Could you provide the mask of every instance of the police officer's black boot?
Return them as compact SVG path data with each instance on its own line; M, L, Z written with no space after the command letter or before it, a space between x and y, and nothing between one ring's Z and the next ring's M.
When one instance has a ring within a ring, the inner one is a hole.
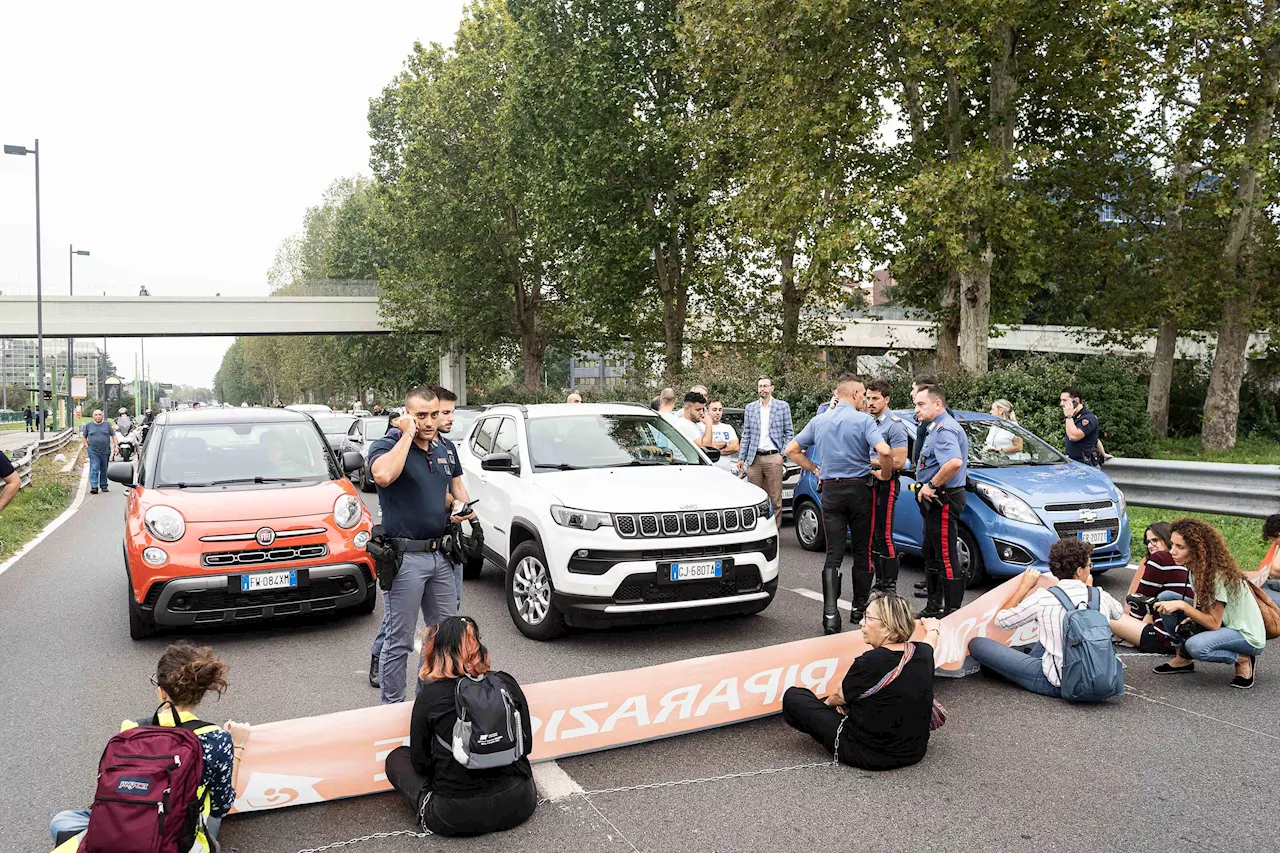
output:
M917 618L940 618L944 615L943 586L943 577L941 568L930 565L926 567L927 600L925 608L917 614Z
M376 688L380 688L380 657L376 655L372 655L369 673L369 681L370 685Z
M967 582L965 578L947 579L943 578L941 582L944 589L944 599L945 603L944 616L954 612L962 607L964 594Z
M865 614L873 584L874 576L872 572L853 570L852 575L853 591L852 606L850 617L851 623L859 623Z
M823 617L822 621L824 634L832 634L839 633L841 629L841 619L837 603L840 595L841 583L839 569L831 569L823 568L822 573L823 599Z
M877 555L876 582L874 588L886 592L896 592L896 587L900 566L900 558Z

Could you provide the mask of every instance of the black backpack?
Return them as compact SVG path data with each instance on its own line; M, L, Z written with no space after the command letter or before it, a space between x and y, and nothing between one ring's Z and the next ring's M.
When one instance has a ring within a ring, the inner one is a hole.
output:
M515 762L524 755L523 724L515 697L501 679L484 675L473 677L464 675L456 680L455 703L457 718L453 730L451 744L437 734L437 741L453 756L454 760L470 770L483 770L507 766Z

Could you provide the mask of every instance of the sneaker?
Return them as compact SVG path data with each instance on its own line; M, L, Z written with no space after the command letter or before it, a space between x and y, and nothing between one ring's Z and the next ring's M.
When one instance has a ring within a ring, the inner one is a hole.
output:
M91 488L90 493L90 494L95 495L99 493L99 489L97 488Z
M1158 674L1176 674L1193 673L1195 670L1194 663L1176 667L1167 662L1154 667L1152 671Z
M110 492L108 487L101 487L101 492L106 493Z

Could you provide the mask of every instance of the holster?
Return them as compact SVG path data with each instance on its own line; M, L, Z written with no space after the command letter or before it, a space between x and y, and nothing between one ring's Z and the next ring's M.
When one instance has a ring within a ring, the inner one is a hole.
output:
M379 586L384 592L390 590L403 560L403 554L396 549L393 542L386 537L381 525L376 525L372 530L372 534L366 546L366 550L374 559L376 575Z

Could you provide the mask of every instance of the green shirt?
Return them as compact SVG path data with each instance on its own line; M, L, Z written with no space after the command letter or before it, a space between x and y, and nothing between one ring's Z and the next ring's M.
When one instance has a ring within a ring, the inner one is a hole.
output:
M1266 645L1265 629L1260 609L1251 591L1244 587L1244 583L1234 583L1229 590L1219 580L1215 594L1215 600L1225 602L1222 623L1223 627L1233 628L1239 631L1247 642L1256 649L1263 649Z

